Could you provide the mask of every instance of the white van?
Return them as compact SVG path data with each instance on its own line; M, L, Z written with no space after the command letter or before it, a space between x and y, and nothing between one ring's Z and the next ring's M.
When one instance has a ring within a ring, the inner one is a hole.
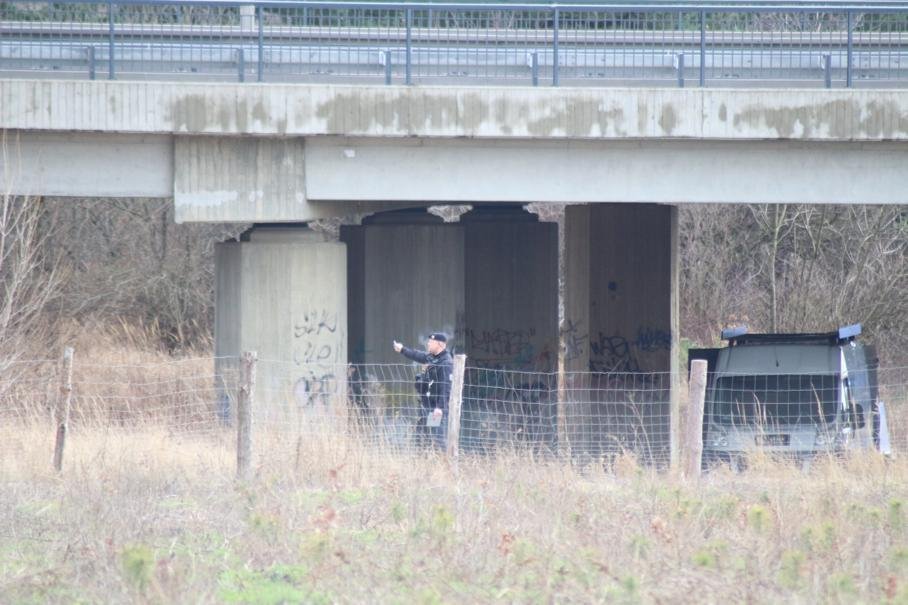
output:
M806 462L819 453L841 453L853 449L888 448L884 408L879 401L877 374L878 361L874 347L857 342L862 327L854 324L829 333L778 334L748 334L745 327L722 331L722 337L729 342L726 348L691 350L690 359L706 359L708 364L708 384L704 415L704 466L725 462L737 469L745 464L747 454L758 450Z

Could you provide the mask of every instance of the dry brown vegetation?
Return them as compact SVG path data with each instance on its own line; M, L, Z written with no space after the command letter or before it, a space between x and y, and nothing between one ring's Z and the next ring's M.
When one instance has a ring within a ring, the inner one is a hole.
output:
M248 482L236 482L236 435L211 420L189 425L132 409L130 423L116 422L118 409L77 397L61 474L50 470L54 431L46 409L33 410L0 427L0 601L16 603L348 603L751 602L908 603L908 462L870 454L846 460L819 460L808 472L758 456L743 475L720 469L695 482L640 466L632 456L580 465L506 450L493 457L464 456L455 464L436 454L415 455L367 444L353 434L284 431L256 430L254 472ZM83 342L76 381L114 388L105 394L116 395L128 370L137 397L151 388L147 367L169 392L183 392L187 376L213 371L210 358L178 364L165 353L145 353L102 340L95 349ZM208 396L174 399L173 408L194 406Z
M50 426L20 427L2 446L0 506L0 593L6 603L130 602L151 603L442 602L908 602L908 464L870 455L842 462L819 462L807 473L762 460L742 476L716 471L697 484L641 468L630 458L619 459L612 468L533 459L515 453L491 458L462 458L456 465L432 454L418 457L374 449L352 439L323 438L300 444L281 435L259 435L254 479L235 483L232 432L216 432L181 439L151 426L126 431L84 427L72 434L62 475L49 472Z

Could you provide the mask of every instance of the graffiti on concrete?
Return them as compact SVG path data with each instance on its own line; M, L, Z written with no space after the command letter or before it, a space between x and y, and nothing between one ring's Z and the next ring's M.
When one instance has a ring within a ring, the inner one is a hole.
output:
M466 330L466 336L473 359L486 367L515 368L555 368L557 358L548 343L542 344L542 337L537 335L536 328L520 329L495 328L490 330Z
M326 406L330 403L331 397L335 395L337 390L337 385L335 373L328 372L323 374L313 373L298 379L294 386L294 397L299 407L312 407L317 404Z
M582 331L582 322L566 318L562 335L565 348L565 361L570 362L581 357L584 353L589 340L589 336L587 332Z
M590 346L591 354L590 365L591 371L604 372L640 372L640 365L632 350L632 346L625 337L618 335L609 335L599 332L595 339L591 339Z
M637 332L637 336L634 342L634 346L639 350L646 351L670 350L671 346L671 332L662 329L650 327L640 327Z
M344 361L339 358L343 349L339 342L338 319L338 312L325 309L304 310L300 316L299 320L294 322L293 327L294 342L293 351L293 361L298 365L337 363Z
M640 326L634 339L629 339L619 334L606 334L600 331L595 338L590 340L590 370L598 372L640 372L642 367L639 361L638 355L670 350L672 345L671 332L658 328Z
M333 334L337 331L338 325L338 314L324 309L319 310L309 310L302 313L301 321L296 322L294 326L294 335L297 339L303 336L320 335L325 332Z
M308 342L301 343L299 347L294 347L293 354L293 361L298 365L304 365L318 363L325 363L332 362L336 354L336 349L329 343L320 343L308 341Z
M327 406L333 397L337 395L338 385L335 365L347 361L341 358L344 353L344 331L340 329L338 313L332 309L304 309L295 318L293 325L293 340L292 357L294 364L301 369L294 383L293 390L294 399L299 407L311 407L318 404Z
M482 353L498 359L512 359L527 354L528 349L532 349L532 339L536 336L535 328L512 330L497 328L490 330L467 330L467 337L474 352Z

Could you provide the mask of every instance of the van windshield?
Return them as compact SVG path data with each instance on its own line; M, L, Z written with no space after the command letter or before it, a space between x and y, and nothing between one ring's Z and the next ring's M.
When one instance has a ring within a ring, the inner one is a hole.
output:
M824 423L833 423L837 409L839 380L837 375L751 375L747 376L724 376L717 379L712 408L712 420L720 424L739 425L790 425Z

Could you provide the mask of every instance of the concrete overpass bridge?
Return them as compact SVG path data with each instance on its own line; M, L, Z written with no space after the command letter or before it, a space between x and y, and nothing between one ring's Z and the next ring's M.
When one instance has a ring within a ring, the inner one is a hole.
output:
M553 372L561 365L568 372L649 372L664 378L665 395L653 406L652 439L669 450L677 432L678 322L677 207L685 203L790 203L899 204L908 202L908 90L613 87L430 86L120 81L15 78L0 80L0 128L4 133L3 167L8 190L17 195L173 198L178 221L250 222L256 225L239 241L218 246L216 355L231 356L254 349L264 358L289 360L300 376L261 375L262 389L283 392L312 372L342 384L337 368L342 364L399 362L389 345L393 337L416 343L432 330L446 329L475 364ZM528 203L565 205L562 229L523 210ZM448 223L425 209L437 206L452 207ZM596 436L581 427L571 443L592 443ZM323 226L340 226L333 237ZM579 406L596 405L582 396ZM559 278L566 285L559 301Z

